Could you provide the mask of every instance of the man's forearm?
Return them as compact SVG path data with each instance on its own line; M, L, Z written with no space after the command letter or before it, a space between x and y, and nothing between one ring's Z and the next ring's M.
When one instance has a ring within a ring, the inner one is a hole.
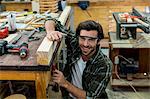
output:
M86 97L86 92L85 91L81 89L76 87L77 86L72 85L71 83L66 80L66 83L63 87L70 93L75 97L78 99L85 99Z
M53 20L49 20L45 22L45 28L47 33L51 33L50 32L55 30L55 22Z

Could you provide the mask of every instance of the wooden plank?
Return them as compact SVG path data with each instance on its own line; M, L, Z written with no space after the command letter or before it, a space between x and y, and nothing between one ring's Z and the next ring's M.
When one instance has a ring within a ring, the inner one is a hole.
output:
M42 13L46 12L48 10L51 12L55 13L58 12L58 9L45 8L41 8L40 11ZM43 11L45 12L42 12Z
M9 42L15 38L18 34L16 33L14 34L9 34L9 36L3 39L6 40L8 42Z
M57 1L59 0L38 0L41 2L52 2Z
M37 56L37 63L40 65L48 65L51 59L53 51L55 48L55 43L54 45L53 41L49 41L47 38L46 36L37 50L36 54ZM71 7L69 6L67 6L61 14L59 18L57 19L62 23L60 24L65 25L67 19L71 10Z
M48 5L49 4L50 5L54 5L58 3L58 1L54 1L56 2L39 2L40 5L44 4L45 6L45 4Z
M47 5L43 4L45 5L40 5L40 8L44 7L57 8L58 8L58 7L57 3L56 5Z
M58 10L58 8L56 7L52 8L46 7L42 7L44 8L40 8L40 10L50 10L51 11Z
M41 0L39 1L40 11L42 13L46 11L46 10L50 10L52 12L57 12L58 10L58 0Z

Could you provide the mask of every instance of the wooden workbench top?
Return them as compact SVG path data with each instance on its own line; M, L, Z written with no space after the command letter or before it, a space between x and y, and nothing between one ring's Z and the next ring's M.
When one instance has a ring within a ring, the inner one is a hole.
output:
M11 70L11 68L14 69L19 69L24 68L30 70L29 68L31 67L32 70L32 67L35 68L39 69L37 68L39 67L36 60L36 51L41 43L46 34L45 32L37 32L33 35L41 38L40 39L40 40L28 42L28 46L29 52L28 57L24 58L26 59L21 59L19 55L19 53L8 53L1 56L0 57L0 70L4 68L7 69L7 68ZM19 44L22 42L27 42L27 34L32 31L25 31L27 32L23 32L21 39L16 43Z
M109 33L110 40L109 44L111 44L113 48L150 48L150 44L149 40L150 40L149 34L143 33L138 33L135 35L137 35L136 39L133 39L129 40L131 39L127 39L123 40L125 39L119 40L116 38L116 33L112 32Z

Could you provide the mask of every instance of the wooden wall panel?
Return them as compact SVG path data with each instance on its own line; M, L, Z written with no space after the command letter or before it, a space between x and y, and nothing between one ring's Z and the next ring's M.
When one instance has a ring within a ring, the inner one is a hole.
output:
M105 35L107 32L108 34L108 24L105 22L108 22L108 17L105 16L108 16L109 12L108 14L108 10L106 6L101 6L99 7L90 7L86 10L82 11L84 10L82 10L78 7L74 7L74 24L75 28L76 28L78 24L82 21L87 20L91 20L89 19L94 20L98 22L101 23L102 27L103 25Z
M22 3L18 3L12 2L14 3L3 3L6 7L6 11L23 11L24 9L28 9L29 11L33 11L32 10L31 2Z
M78 24L82 21L90 19L100 22L103 27L104 31L105 38L108 38L108 32L115 32L116 30L115 20L113 18L112 13L115 12L131 12L133 7L135 7L141 11L144 11L144 9L146 6L150 6L150 0L112 0L114 1L110 0L96 0L99 2L90 3L90 5L87 9L87 11L83 10L82 11L80 7L79 9L79 7L74 0L69 0L68 1L68 4L72 6L74 10L74 28L76 28ZM70 4L69 1L71 2Z

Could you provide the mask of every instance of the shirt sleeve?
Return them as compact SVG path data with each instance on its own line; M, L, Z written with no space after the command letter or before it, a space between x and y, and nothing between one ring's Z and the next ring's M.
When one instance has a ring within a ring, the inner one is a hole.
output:
M46 22L48 20L53 20L54 21L56 25L55 28L56 30L61 32L65 34L68 34L66 35L70 38L75 38L75 32L71 31L73 30L68 29L64 26L61 24L61 22L54 18L50 17L49 17L44 21Z

